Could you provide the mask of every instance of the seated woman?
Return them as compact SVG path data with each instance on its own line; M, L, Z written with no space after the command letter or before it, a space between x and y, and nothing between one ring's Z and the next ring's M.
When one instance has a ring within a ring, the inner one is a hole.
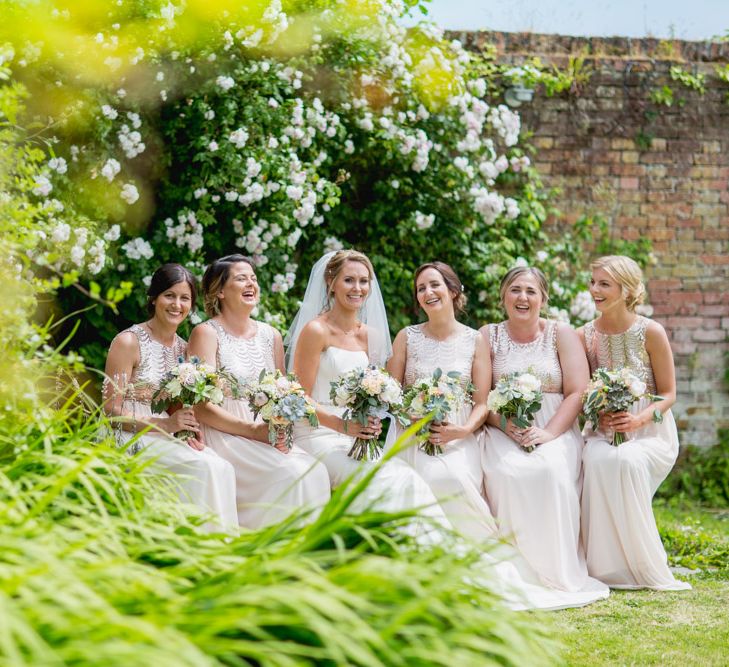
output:
M676 580L667 565L667 556L660 539L652 509L652 497L675 463L679 447L676 425L670 409L676 398L675 374L672 353L666 333L661 325L637 314L634 309L643 301L645 293L640 267L632 259L622 256L606 256L593 262L590 290L600 316L579 330L592 371L600 367L615 370L628 367L646 384L648 392L663 397L656 403L644 398L634 404L631 411L602 415L598 430L585 429L587 440L583 455L584 481L582 496L582 535L590 574L614 588L649 588L663 590L679 590L691 588L689 584ZM626 434L626 442L615 447L611 444L614 431ZM655 409L663 416L660 424L654 421Z
M352 459L348 455L355 437L366 439L376 438L382 428L379 420L371 417L367 425L342 418L343 409L333 405L330 396L330 383L346 372L372 364L382 366L389 356L391 347L384 306L370 260L362 253L352 250L342 250L324 255L313 267L302 306L292 327L289 341L289 354L293 361L293 368L306 392L317 402L320 425L317 429L302 423L296 431L299 444L325 464L333 487L371 468L374 463ZM393 458L382 465L356 502L355 509L359 511L369 508L392 512L420 508L420 512L443 524L447 523L430 489L415 471L402 460ZM416 521L412 527L417 537L427 536L425 541L438 538L428 525Z
M489 415L483 439L483 464L486 495L504 536L512 540L546 585L559 590L574 592L594 592L596 598L608 596L608 587L589 577L580 540L580 483L582 439L576 420L581 407L581 395L588 381L588 365L577 335L571 326L542 318L539 314L548 301L547 282L541 271L528 267L516 267L507 272L500 285L501 302L508 318L504 322L483 327L493 365L493 386L505 374L529 371L541 380L542 408L535 414L533 425L523 430L509 420L502 431L501 416L493 413ZM529 453L527 447L536 447Z
M203 404L196 407L196 413L203 425L203 432L210 447L234 466L237 485L238 518L240 525L252 529L281 521L298 509L316 510L326 504L330 496L329 480L325 467L295 445L289 452L282 438L272 446L269 442L268 427L262 420L255 420L247 401L226 397L222 406ZM251 315L259 300L260 290L252 260L236 253L214 261L205 272L203 279L205 310L211 319L195 327L191 335L188 352L211 365L228 371L243 383L257 380L262 370L284 370L282 338L271 325L254 320Z
M473 406L465 405L458 414L452 415L449 423L431 424L430 442L442 448L442 454L431 456L414 445L397 454L408 462L430 486L453 526L463 535L479 541L493 537L497 531L488 506L481 493L483 475L481 470L480 446L473 432L483 423L487 413L486 401L491 381L491 363L483 338L479 332L458 322L455 314L463 311L466 298L459 278L450 266L441 262L429 262L418 268L414 277L414 301L428 317L427 323L407 327L397 334L393 347L393 355L388 364L388 370L405 388L420 378L431 376L438 367L444 373L459 372L464 386L474 383ZM392 428L388 440L404 429Z
M134 325L118 334L111 343L106 362L104 390L105 410L110 417L116 418L119 446L125 446L134 438L128 452L155 459L154 466L177 474L175 481L181 500L195 504L201 513L211 513L217 517L217 529L237 526L235 504L235 481L233 467L204 445L199 438L191 438L185 443L172 435L181 430L199 431L199 425L192 409L179 409L171 415L166 413L153 414L150 400L165 376L185 353L187 344L175 332L187 316L197 296L193 275L179 264L166 264L154 272L147 294L148 321ZM140 436L135 434L149 426L153 429Z

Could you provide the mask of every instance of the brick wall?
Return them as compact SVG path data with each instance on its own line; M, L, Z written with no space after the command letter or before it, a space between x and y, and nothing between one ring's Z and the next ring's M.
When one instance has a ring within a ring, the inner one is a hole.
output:
M729 86L714 77L714 65L729 62L729 43L700 43L620 38L580 38L522 33L516 34L480 32L453 35L474 50L487 42L496 45L499 61L517 64L534 55L544 62L565 66L570 55L586 55L585 64L594 70L588 83L579 91L550 99L538 94L532 103L521 107L523 126L533 133L533 143L538 150L535 162L547 185L562 188L556 203L570 222L585 214L600 213L610 221L612 233L627 240L647 236L651 241L658 262L647 269L649 298L656 319L667 328L676 360L678 400L675 412L685 444L713 445L717 426L729 427L729 394L723 382L729 347L729 111ZM702 96L669 79L669 68L677 63L690 72L707 74L706 93ZM666 84L686 103L659 107L649 101L650 92Z

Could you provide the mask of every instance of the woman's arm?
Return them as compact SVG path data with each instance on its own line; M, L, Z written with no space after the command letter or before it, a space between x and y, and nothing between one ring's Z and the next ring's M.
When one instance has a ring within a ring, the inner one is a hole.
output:
M323 324L316 320L311 320L301 331L296 347L293 366L294 371L306 393L311 397L319 367L321 353L326 349L327 333ZM326 411L323 407L317 404L317 416L321 425L341 433L346 433L345 423L343 419Z
M284 349L282 337L278 330L274 329L274 338L273 351L275 368L285 375L286 374Z
M386 367L391 376L401 384L403 383L407 358L407 334L405 328L397 334L393 343L392 356L388 361Z
M490 344L489 325L487 324L480 328L479 332L484 340L484 346L488 356L490 373L490 384L493 380L491 348ZM498 413L489 411L486 416L485 423L486 425L495 427L501 429L501 418ZM507 433L511 438L511 433L509 432L509 422L507 425ZM491 383L488 388L489 392L491 388Z
M568 324L559 324L557 331L557 349L562 375L563 392L564 400L544 429L555 438L572 427L582 407L582 396L589 380L589 366L583 344L578 334Z
M268 444L268 426L263 423L257 423L244 420L228 412L225 408L208 403L202 403L195 406L195 413L201 422L214 429L229 434L257 440ZM217 334L211 326L201 324L194 328L190 337L187 350L188 356L196 356L204 363L217 368L217 347L218 343Z

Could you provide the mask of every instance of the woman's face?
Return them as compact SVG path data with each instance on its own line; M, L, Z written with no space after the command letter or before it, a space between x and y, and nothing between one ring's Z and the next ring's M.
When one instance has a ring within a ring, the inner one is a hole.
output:
M182 323L189 313L192 307L192 292L190 286L186 281L182 281L171 286L156 297L153 302L155 311L154 318L167 325L177 327Z
M507 317L510 321L528 323L538 320L540 316L540 312L544 302L537 278L530 274L524 273L517 276L515 280L508 286L504 295L504 305Z
M358 310L363 306L370 291L370 276L367 266L360 261L347 260L335 279L331 289L331 294L335 304L349 310Z
M590 285L590 293L594 301L597 310L602 313L625 304L622 287L605 269L599 268L593 269Z
M418 275L416 283L416 294L418 303L428 317L437 312L446 309L453 313L453 295L447 286L441 273L433 267L424 270Z
M246 262L237 262L231 266L227 280L218 294L220 301L221 309L225 307L235 309L242 307L249 310L256 306L259 299L260 291L255 272L252 266Z

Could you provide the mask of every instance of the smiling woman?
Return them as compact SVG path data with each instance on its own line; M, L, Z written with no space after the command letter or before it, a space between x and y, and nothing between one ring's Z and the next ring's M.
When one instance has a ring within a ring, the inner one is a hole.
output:
M183 408L170 415L166 412L154 414L151 406L153 393L186 350L186 342L175 333L188 314L196 295L195 283L191 273L179 264L165 264L154 273L148 292L147 308L150 318L142 324L136 324L116 336L110 347L106 362L104 390L106 413L116 421L118 443L140 456L154 461L153 466L179 475L175 480L181 500L197 505L201 512L211 512L217 516L217 528L236 526L234 483L233 468L204 445L200 438L191 438L184 442L173 437L179 431L199 432L199 425L191 408ZM153 430L140 436L136 433L151 426Z

